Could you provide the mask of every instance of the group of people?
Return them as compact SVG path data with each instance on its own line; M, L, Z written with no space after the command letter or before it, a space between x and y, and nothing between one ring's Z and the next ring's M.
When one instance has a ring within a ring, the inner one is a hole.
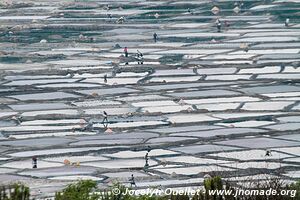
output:
M220 32L221 32L222 24L221 20L219 19L217 19L215 23L217 28L217 31ZM224 26L227 27L231 26L230 25L230 24L226 19L224 22Z
M137 62L138 60L138 64L143 64L143 59L144 61L143 54L143 53L138 50L137 49L136 58ZM124 56L127 58L129 55L128 49L126 46L124 49ZM127 65L128 63L129 62L124 63Z
M143 59L144 61L143 55L144 57L143 53L138 50L137 49L136 58L138 62L138 64L143 64ZM126 58L129 57L128 47L124 47L124 51L123 49L124 55ZM157 33L154 33L153 35L153 39L155 43L157 42L158 38L158 37ZM126 64L128 64L127 61Z
M151 147L149 145L147 151L147 152L145 156L145 161L144 170L146 171L148 169L149 165L149 152L151 151ZM132 174L130 179L129 180L131 187L135 186L135 187L137 186L135 180L134 175Z

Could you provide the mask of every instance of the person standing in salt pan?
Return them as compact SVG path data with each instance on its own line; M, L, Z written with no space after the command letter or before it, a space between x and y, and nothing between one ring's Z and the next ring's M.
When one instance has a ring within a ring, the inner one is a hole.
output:
M193 69L193 73L198 74L197 70L197 66L194 66Z
M217 26L218 32L221 32L221 23L218 23Z
M107 83L107 74L105 74L104 77L104 83Z
M37 168L37 158L36 157L32 157L32 168Z
M137 49L137 54L138 64L143 64L143 54L138 50Z
M271 155L271 150L266 150L266 152L265 156L271 156L272 154Z
M106 127L107 127L109 122L108 119L108 113L107 115L106 111L103 111L104 118L102 122L102 123L106 129Z
M157 33L154 33L153 36L154 41L156 44L157 40Z
M289 18L286 18L285 25L287 28L289 25Z
M149 161L148 151L145 156L145 163L144 167L146 170L149 166L148 160Z
M126 47L125 46L124 51L125 57L128 57L128 48Z
M129 180L132 188L133 185L134 186L136 187L135 179L133 174L132 174L130 179Z
M216 21L216 25L219 33L220 31L221 33L221 25L222 25L220 20L218 18Z

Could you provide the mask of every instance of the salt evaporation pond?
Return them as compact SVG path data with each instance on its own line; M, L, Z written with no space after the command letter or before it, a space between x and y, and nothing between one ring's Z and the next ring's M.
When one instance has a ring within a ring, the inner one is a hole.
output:
M0 183L20 181L30 186L33 198L40 199L53 195L67 185L81 179L93 179L104 189L108 187L116 180L130 188L129 178L134 175L138 191L145 191L147 187L164 186L176 190L199 187L207 174L216 174L239 185L251 185L251 179L264 183L267 177L281 179L288 182L296 180L299 163L299 140L300 120L298 116L300 96L299 77L300 45L297 12L299 5L290 1L288 6L293 8L288 27L284 22L287 10L287 3L279 0L271 2L248 1L239 9L229 1L218 2L219 13L213 14L212 6L206 6L204 1L163 1L137 3L125 0L120 3L112 1L106 10L106 2L86 3L75 2L66 6L64 1L54 2L43 1L43 5L33 1L21 8L13 9L15 13L10 16L11 8L21 6L13 1L10 6L2 8L1 27L7 31L0 35L0 50L2 57L0 81L0 159L1 163ZM38 168L33 170L31 160L34 155L38 158ZM143 64L137 60L137 49L143 54ZM216 22L217 17L222 23L221 32L217 31ZM146 152L149 157L149 169L144 169ZM126 18L122 24L115 21L122 16ZM128 47L129 57L124 56L124 47ZM158 33L157 41L152 40L154 32ZM279 170L284 170L283 174L272 175ZM271 150L271 156L265 156L267 150ZM107 124L103 123L107 112ZM65 164L68 159L73 165Z

